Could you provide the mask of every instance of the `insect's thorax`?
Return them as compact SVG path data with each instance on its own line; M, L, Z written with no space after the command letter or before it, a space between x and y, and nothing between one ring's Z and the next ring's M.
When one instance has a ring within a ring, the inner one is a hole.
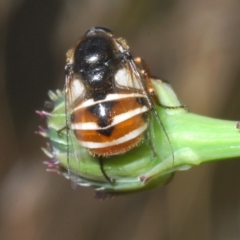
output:
M99 91L111 88L112 80L113 77L116 72L121 66L123 60L122 55L118 50L114 40L110 37L104 34L99 34L90 36L82 40L77 46L74 53L74 59L73 72L80 77L86 86L93 91Z

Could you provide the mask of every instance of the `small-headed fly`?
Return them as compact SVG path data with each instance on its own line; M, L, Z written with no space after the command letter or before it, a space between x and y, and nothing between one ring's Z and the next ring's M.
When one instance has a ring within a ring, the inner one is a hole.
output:
M116 38L110 30L104 27L96 27L88 30L82 38L78 41L76 45L67 52L65 89L66 111L66 124L68 143L71 132L73 132L79 144L99 159L101 170L104 176L108 181L112 181L105 172L103 166L103 162L105 157L122 154L127 152L141 144L146 137L150 124L149 115L152 114L155 118L167 137L170 145L171 144L160 118L154 106L154 102L155 94L151 83L149 74L140 58L134 59L129 51L129 47L124 39L120 38ZM154 155L156 152L152 143L148 141Z

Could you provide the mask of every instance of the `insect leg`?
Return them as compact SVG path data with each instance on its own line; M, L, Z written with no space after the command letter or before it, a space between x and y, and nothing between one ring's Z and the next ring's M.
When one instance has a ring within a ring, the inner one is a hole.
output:
M188 112L188 107L187 109L186 105L172 106L168 106L161 103L159 103L160 106L166 109L170 109L175 110L176 109L183 108L187 110Z
M65 130L67 130L67 126L62 127L61 129L57 130L57 133L60 138L62 136L62 132Z
M104 168L103 164L104 166L103 157L100 156L98 157L101 171L103 175L108 182L113 183L115 180L114 179L109 177L105 171Z
M157 157L157 153L154 146L153 141L151 140L149 132L148 131L144 134L146 134L145 138L147 142L147 143L151 150L153 154L152 155L151 160L155 159ZM151 132L151 129L150 130Z

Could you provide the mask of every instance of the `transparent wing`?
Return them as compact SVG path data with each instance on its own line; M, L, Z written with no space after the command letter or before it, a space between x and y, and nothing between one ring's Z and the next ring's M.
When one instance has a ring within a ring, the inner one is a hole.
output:
M174 153L171 141L164 126L164 124L157 111L156 106L158 102L151 83L148 71L140 59L138 58L134 60L128 56L128 59L125 61L124 66L116 75L115 79L117 87L124 88L133 91L136 95L139 93L145 95L145 103L149 110L149 118L148 116L149 125L145 135L145 143L151 148L152 152L152 158L156 157L162 161L170 157L174 162ZM164 152L159 152L159 146L163 144ZM161 140L159 143L159 138Z
M73 117L75 113L77 106L78 102L82 101L84 94L84 87L79 79L76 79L74 74L70 70L66 75L64 92L65 94L65 105L66 127L66 135L67 147L66 151L68 174L74 186L79 183L81 183L81 177L86 178L88 177L84 174L84 170L82 166L84 161L88 160L92 158L85 148L84 148L79 144L74 131ZM82 116L78 116L81 118Z

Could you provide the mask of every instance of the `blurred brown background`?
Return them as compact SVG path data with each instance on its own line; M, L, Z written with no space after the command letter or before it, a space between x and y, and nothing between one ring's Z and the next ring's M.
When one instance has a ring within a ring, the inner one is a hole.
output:
M94 199L92 189L82 188L72 189L70 182L55 174L46 173L42 163L47 157L39 150L47 142L34 134L37 126L45 124L34 112L38 109L42 109L49 89L62 88L64 83L64 70L65 52L91 26L104 25L113 29L116 35L126 38L135 56L139 56L145 59L154 75L170 81L182 102L188 106L191 112L225 119L240 120L240 103L239 99L240 79L240 0L203 1L157 0L146 1L138 0L93 1L63 0L0 0L0 180L0 239L36 240L49 239L65 240L126 239L136 240L155 239L177 240L206 239L240 239L240 162L236 159L209 164L194 168L186 172L179 172L168 186L153 191L120 197L113 200L101 202Z

